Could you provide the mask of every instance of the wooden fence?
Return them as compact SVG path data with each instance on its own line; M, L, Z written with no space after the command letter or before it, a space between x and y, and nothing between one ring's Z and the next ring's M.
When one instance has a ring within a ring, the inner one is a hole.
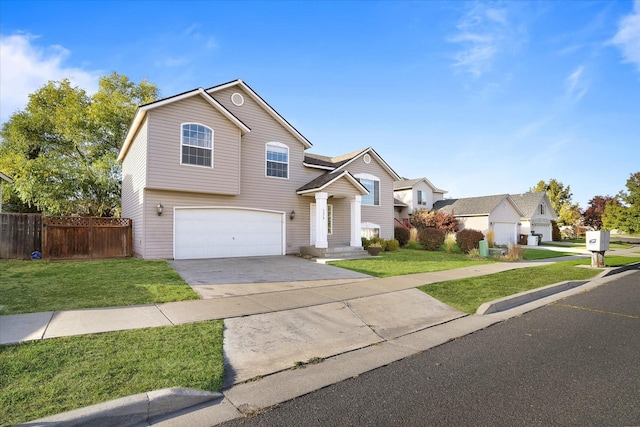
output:
M33 251L41 251L42 258L52 260L75 259L97 259L127 257L132 256L132 220L127 218L77 217L44 217L39 214L24 214L2 213L0 217L0 258L30 259Z
M127 257L132 256L132 220L127 218L79 217L44 217L42 223L43 230L42 245L42 254L44 259L58 260L65 259L93 259Z
M41 251L42 233L42 218L40 214L28 214L0 213L0 259L4 258L15 259L30 259L32 251Z

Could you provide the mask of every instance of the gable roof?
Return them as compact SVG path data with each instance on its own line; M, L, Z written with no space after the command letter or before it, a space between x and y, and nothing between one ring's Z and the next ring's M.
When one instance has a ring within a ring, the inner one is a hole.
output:
M122 161L126 155L128 151L139 126L143 123L145 117L148 111L156 108L196 96L200 96L240 129L243 135L250 132L250 128L209 94L202 88L199 88L170 97L155 101L151 103L140 106L137 110L132 123L129 129L117 159L118 161Z
M301 195L304 194L318 192L340 179L344 177L364 195L369 194L368 190L352 175L347 171L343 171L340 173L326 172L308 183L299 188L296 192Z
M13 179L6 175L1 172L0 173L0 179L6 181L10 183L13 183Z
M522 211L518 206L511 198L508 194L466 198L441 200L434 203L433 209L438 210L456 216L483 216L488 215L501 203L505 200L509 202L520 215L523 215Z
M537 212L538 206L544 202L549 207L553 217L557 218L557 215L551 205L546 192L528 192L520 194L512 195L510 196L520 208L524 214L524 218L532 218Z
M415 185L421 182L425 182L433 191L433 192L445 194L448 191L440 189L436 187L425 177L421 178L411 179L402 178L401 180L394 181L393 190L403 190L412 188Z
M307 149L312 147L312 143L305 137L283 117L274 109L248 85L240 79L237 79L232 81L208 88L206 92L210 94L235 86L242 88L246 93L270 115L285 128Z
M366 148L335 157L330 157L309 153L305 153L303 165L308 167L336 171L345 169L348 165L366 154L368 154L376 159L376 160L395 180L399 180L400 178L397 174L378 154L371 146Z

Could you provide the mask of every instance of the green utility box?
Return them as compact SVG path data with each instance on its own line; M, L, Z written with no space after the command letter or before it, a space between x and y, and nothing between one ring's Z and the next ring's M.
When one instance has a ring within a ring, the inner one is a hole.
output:
M484 257L488 257L489 255L488 241L486 240L481 240L479 243L479 250L480 256Z

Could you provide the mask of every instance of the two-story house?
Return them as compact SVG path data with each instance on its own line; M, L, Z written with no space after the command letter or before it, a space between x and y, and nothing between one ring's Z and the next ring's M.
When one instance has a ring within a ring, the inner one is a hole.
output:
M335 246L361 248L361 236L393 238L393 183L400 178L371 147L338 157L329 157L306 153L313 145L241 79L209 88L199 88L139 107L118 157L122 164L122 216L133 218L133 249L136 256L147 259L180 259L295 254L310 249L324 249Z
M410 221L411 216L415 210L420 209L432 210L434 203L444 199L444 195L447 191L435 187L428 179L424 178L410 179L405 178L395 181L393 185L394 191L394 196L397 200L396 204L395 215L396 221L403 225L408 226Z

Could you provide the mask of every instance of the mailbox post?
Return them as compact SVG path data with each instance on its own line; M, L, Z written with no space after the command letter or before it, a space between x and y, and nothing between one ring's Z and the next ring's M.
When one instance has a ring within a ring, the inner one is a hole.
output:
M591 263L591 267L598 268L606 267L604 257L605 251L609 249L610 237L610 231L586 231L586 249L592 252Z

